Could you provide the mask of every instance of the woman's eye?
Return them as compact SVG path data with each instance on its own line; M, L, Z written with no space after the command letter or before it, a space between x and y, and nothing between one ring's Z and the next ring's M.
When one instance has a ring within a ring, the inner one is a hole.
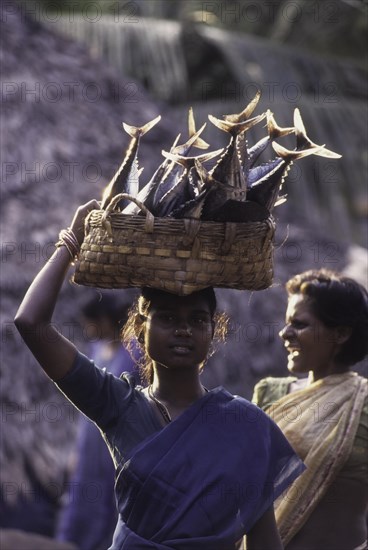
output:
M294 321L290 324L296 329L302 329L306 327L307 325L307 324L301 321Z
M175 319L175 317L173 314L167 313L160 313L157 317L159 321L168 324L174 323Z
M210 322L209 318L201 316L200 317L196 317L192 319L192 324L194 325L199 326L210 323Z

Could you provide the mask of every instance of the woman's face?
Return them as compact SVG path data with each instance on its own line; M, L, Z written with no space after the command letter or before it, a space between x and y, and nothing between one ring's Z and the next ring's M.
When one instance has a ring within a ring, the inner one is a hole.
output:
M166 295L152 300L144 326L144 340L147 353L152 361L167 368L182 368L197 367L206 359L213 336L213 321L208 303L204 298L196 296L189 296L181 297L173 295Z
M280 333L280 337L284 340L284 344L288 352L288 368L292 373L297 374L307 373L312 370L314 374L314 380L321 378L338 371L334 358L339 348L336 329L329 328L320 321L312 311L310 299L301 294L290 295L286 313L286 324Z

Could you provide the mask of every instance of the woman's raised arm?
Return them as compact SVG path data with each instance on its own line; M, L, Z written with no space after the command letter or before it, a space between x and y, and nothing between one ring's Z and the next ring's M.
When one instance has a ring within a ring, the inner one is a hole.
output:
M17 312L14 322L23 339L45 372L54 380L62 378L72 367L77 351L73 343L60 334L52 323L52 317L59 293L69 268L71 257L67 246L60 246L55 252L36 277L27 292ZM86 216L91 210L101 208L97 200L93 200L79 207L75 214L71 225L71 229L81 245L84 235L84 221Z

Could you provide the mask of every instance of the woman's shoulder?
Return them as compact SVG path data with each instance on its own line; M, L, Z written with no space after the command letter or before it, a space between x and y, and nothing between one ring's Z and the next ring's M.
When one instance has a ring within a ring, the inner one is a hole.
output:
M290 386L293 382L297 381L296 377L289 376L287 377L267 377L262 379L255 385L252 400L252 402L263 409L279 399L288 393Z
M117 417L128 408L133 400L141 394L136 385L136 379L132 373L124 372L119 378L105 368L101 368L92 360L82 353L78 352L71 370L61 379L56 382L57 386L68 398L71 402L92 420L101 422L101 418L115 416Z
M263 378L254 386L257 387L277 387L287 385L297 380L297 378L293 376L281 377L275 377L269 376L264 378Z

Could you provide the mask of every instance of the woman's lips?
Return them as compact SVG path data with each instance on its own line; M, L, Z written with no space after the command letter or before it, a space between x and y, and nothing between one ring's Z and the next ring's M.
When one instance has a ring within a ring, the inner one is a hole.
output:
M285 340L284 342L284 346L289 352L298 351L300 350L300 348L298 344L295 344L293 343L289 340Z
M181 341L179 342L174 342L174 343L170 345L170 349L175 352L178 353L182 354L189 353L193 350L193 345L189 342L185 342Z
M288 352L289 356L290 357L295 358L299 356L300 352L300 348L295 346L290 345L290 342L285 342L285 346Z
M180 345L176 345L171 347L171 350L178 354L182 355L189 354L191 351L191 347L187 346Z

